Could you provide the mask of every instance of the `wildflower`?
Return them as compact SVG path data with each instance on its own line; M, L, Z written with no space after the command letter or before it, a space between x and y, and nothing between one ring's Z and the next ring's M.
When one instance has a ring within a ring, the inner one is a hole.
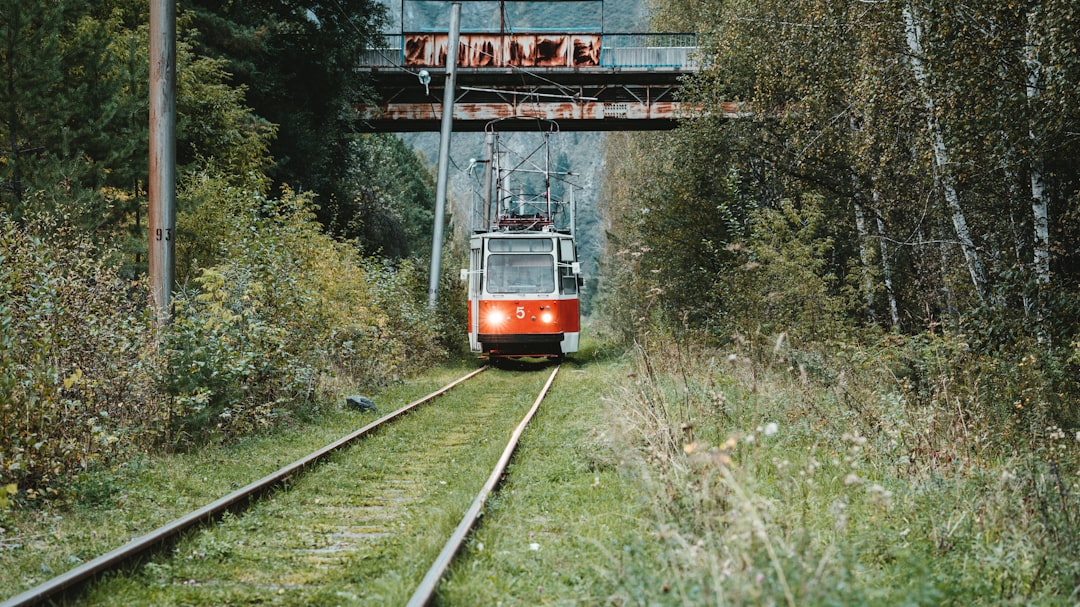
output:
M866 443L867 439L856 432L855 434L844 433L842 436L842 440L850 442L856 445L862 445Z
M870 495L873 502L883 506L889 506L891 503L892 492L886 489L879 484L875 483L867 488L867 491Z
M764 436L770 437L774 435L778 432L778 426L776 422L770 422L765 425L763 432Z
M845 477L844 482L845 485L855 485L861 483L862 479L858 475L854 473L850 473Z

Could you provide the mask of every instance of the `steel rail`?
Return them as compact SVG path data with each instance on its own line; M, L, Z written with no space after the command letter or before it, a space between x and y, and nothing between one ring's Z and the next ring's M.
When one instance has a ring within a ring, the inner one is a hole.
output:
M483 507L489 495L493 491L503 475L513 453L525 428L535 414L550 388L561 366L554 369L533 405L513 432L507 446L492 472L453 533L408 602L406 607L425 607L433 597L436 589L450 563L461 547L482 513Z
M0 603L0 607L20 607L39 604L87 582L99 574L113 569L155 547L196 525L213 519L227 510L237 506L241 501L255 496L288 479L297 472L321 459L374 429L437 397L486 370L486 366L473 371L432 393L389 413L352 433L286 466L197 510L164 525L78 567Z

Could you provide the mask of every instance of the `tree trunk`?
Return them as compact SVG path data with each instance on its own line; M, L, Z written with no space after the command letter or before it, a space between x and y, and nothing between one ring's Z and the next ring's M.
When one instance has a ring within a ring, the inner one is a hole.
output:
M862 269L862 290L864 301L867 311L868 319L873 323L877 323L877 316L874 306L874 285L873 274L871 270L872 257L869 245L870 238L867 229L864 209L859 199L859 195L857 192L852 196L859 247L859 252Z
M1033 267L1038 287L1036 304L1037 338L1040 343L1048 343L1049 339L1044 322L1046 316L1045 301L1050 285L1049 216L1049 197L1045 186L1044 163L1042 158L1040 137L1036 135L1037 102L1040 96L1042 66L1039 59L1038 20L1038 9L1034 8L1028 15L1024 61L1027 76L1025 90L1028 109L1028 136L1031 153L1029 160L1029 168L1033 222Z
M880 210L880 195L875 185L872 189L873 212L875 216L880 249L884 285L889 304L889 308L893 330L898 330L900 323L896 298L892 278L892 272L891 257L889 249L884 219Z
M942 130L936 116L937 109L932 92L929 71L923 63L924 52L921 41L921 28L918 23L913 4L909 1L902 10L905 23L906 40L911 54L909 63L926 108L929 133L931 137L934 162L938 172L937 182L941 185L945 199L952 214L952 222L963 253L976 292L980 299L985 301L988 295L988 289L986 277L963 212L954 179L949 168L948 151Z
M1039 285L1046 285L1050 284L1049 253L1048 213L1049 201L1045 186L1044 165L1040 151L1042 142L1035 132L1036 103L1040 96L1042 66L1039 59L1039 43L1037 29L1038 23L1037 8L1028 14L1024 63L1027 71L1026 94L1028 106L1029 125L1028 134L1032 154L1029 163L1034 235L1033 239L1034 267Z

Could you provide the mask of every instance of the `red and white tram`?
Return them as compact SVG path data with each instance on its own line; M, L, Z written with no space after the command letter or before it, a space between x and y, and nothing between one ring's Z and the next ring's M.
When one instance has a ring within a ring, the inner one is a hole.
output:
M579 295L582 282L574 237L573 186L564 178L570 174L553 171L550 165L550 136L558 131L554 122L543 121L547 126L541 146L528 155L517 154L507 149L493 123L488 125L489 175L494 184L494 196L485 195L470 240L470 266L467 272L469 311L468 329L471 350L489 358L538 357L559 358L578 350L580 326ZM553 196L553 189L562 189L563 197ZM542 159L536 158L543 149Z

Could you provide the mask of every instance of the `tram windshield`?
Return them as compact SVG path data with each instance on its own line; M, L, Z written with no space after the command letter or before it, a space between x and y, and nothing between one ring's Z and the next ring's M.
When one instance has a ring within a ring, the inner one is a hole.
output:
M493 254L488 257L488 271L487 290L491 293L550 293L555 290L554 271L554 257L549 254Z

